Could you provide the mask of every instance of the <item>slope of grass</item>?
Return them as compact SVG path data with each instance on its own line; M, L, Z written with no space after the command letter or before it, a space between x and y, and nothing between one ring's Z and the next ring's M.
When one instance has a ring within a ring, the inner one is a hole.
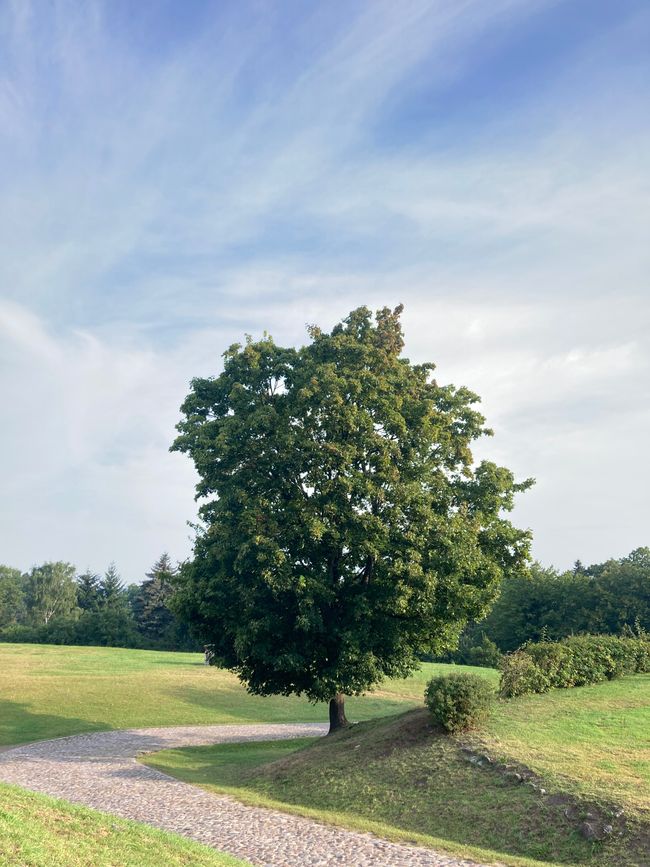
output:
M599 797L606 793L608 798L642 809L650 809L650 675L636 675L593 686L553 691L547 694L523 697L516 701L500 703L496 712L480 738L492 754L517 759L558 785L591 797Z
M203 665L201 654L130 650L111 648L0 644L0 747L35 740L97 730L167 725L270 722L327 720L327 710L323 705L313 706L303 699L278 697L263 698L248 695L233 674ZM397 712L421 704L425 682L433 673L450 667L425 664L412 678L385 683L375 694L347 701L350 719L361 720ZM496 678L496 672L483 671L489 677Z
M648 735L650 731L650 677L636 677L588 688L568 690L502 704L480 737L467 738L497 758L526 765L545 777L546 796L492 768L479 768L467 761L459 740L433 733L425 710L368 722L305 747L304 742L255 745L255 750L235 744L161 752L147 758L147 764L187 781L232 794L251 803L264 803L353 827L371 829L384 836L404 837L456 852L518 864L536 862L571 865L647 865L650 822L650 788L648 784ZM593 807L593 799L625 806L627 830L622 839L616 834L604 844L589 843L579 833L580 822ZM558 795L572 796L571 818L565 817L566 801Z
M0 865L39 867L159 867L244 867L244 862L191 842L175 835L161 832L147 826L129 822L47 797L26 792L16 787L0 785Z

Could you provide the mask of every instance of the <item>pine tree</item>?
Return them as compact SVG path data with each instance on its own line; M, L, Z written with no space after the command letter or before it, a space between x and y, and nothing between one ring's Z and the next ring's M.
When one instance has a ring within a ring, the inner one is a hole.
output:
M138 629L143 636L154 643L168 643L173 640L173 634L175 623L175 618L168 604L174 589L173 582L178 570L173 566L169 555L165 552L160 557L146 577L132 603L133 612Z
M126 609L127 605L125 588L117 569L116 565L113 561L109 566L100 584L100 589L101 607L105 609Z
M111 563L99 585L99 604L97 614L95 619L96 633L95 643L112 646L136 646L136 635L135 626L128 602L128 595L117 569L115 563Z
M77 605L85 612L89 612L96 611L100 604L100 580L97 574L89 570L77 576Z

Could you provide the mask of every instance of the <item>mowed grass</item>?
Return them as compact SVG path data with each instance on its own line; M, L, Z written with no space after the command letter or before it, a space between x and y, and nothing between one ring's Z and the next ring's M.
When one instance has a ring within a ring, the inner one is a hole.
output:
M0 747L42 739L98 730L168 725L308 721L327 721L327 708L298 698L249 696L233 674L203 665L202 654L130 650L111 648L0 644ZM348 716L354 720L365 720L421 705L425 683L433 674L451 667L426 664L410 679L387 682L375 693L347 701ZM496 672L487 672L486 676L496 679Z
M603 797L645 810L650 809L650 675L636 675L593 686L553 691L548 694L523 697L515 701L502 702L480 738L492 754L517 759L564 789L568 788L590 797Z
M484 860L499 859L512 864L619 865L650 865L650 799L648 741L650 734L650 676L637 676L593 687L559 691L500 704L488 726L478 735L456 739L432 732L425 710L368 722L305 747L304 742L256 744L254 748L235 744L160 752L146 759L147 764L187 781L232 794L251 803L264 804L396 838L404 838ZM616 832L608 842L596 845L581 837L578 826L597 802L625 807L626 832L621 839ZM543 776L546 796L491 769L478 768L467 761L459 745L469 742L507 763L523 764ZM565 815L566 802L549 799L554 795L570 795L576 805L570 821Z
M244 867L245 862L217 852L172 834L161 832L147 826L123 820L40 795L33 794L12 786L0 786L0 865L31 867L151 867Z

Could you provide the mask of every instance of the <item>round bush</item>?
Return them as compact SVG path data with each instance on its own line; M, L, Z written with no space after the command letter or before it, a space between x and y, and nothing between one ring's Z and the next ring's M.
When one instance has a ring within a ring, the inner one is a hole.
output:
M466 673L455 673L448 675L435 677L430 680L425 691L425 703L429 709L434 721L448 732L453 733L467 730L479 726L489 715L494 698L494 690L485 679L477 675Z

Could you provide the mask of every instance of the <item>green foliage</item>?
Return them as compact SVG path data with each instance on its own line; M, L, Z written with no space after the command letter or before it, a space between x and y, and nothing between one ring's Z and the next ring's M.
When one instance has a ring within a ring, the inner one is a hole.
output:
M196 646L191 639L185 626L178 621L170 607L170 603L174 590L178 570L172 563L171 559L167 553L163 553L147 575L147 580L134 590L131 599L131 605L138 631L146 643L152 646L162 646L175 649L189 649Z
M24 577L24 586L25 602L31 624L37 626L48 623L54 618L73 618L78 614L75 575L75 568L72 564L61 562L47 562L42 565L34 568Z
M572 637L560 642L545 642L530 644L513 654L505 656L499 693L505 698L524 694L545 692L550 688L567 688L598 683L628 674L650 672L650 640L646 637L631 638L603 635L586 635Z
M487 635L504 652L512 651L526 642L547 639L557 641L574 634L621 634L625 631L635 633L641 630L650 631L650 548L639 548L623 558L585 567L578 561L572 570L561 573L534 563L529 574L520 573L510 574L504 579L499 596L491 612L483 621L470 627L462 639L470 646L477 644L481 634ZM464 661L460 653L452 658L456 661Z
M450 733L455 733L478 727L488 718L494 699L494 690L484 678L469 673L455 673L432 678L428 684L425 693L425 702L435 723Z
M138 646L139 641L129 602L129 597L114 563L111 562L103 578L87 573L77 578L77 589L79 604L82 609L82 614L76 626L72 640L59 643L93 644L103 646Z
M101 596L100 587L100 579L98 575L89 571L81 574L77 578L77 603L82 612L90 612L95 611L99 608Z
M470 646L466 651L464 664L490 668L499 668L503 657L496 644L484 634L479 644Z
M25 604L24 599L24 592L22 584L22 575L20 571L0 564L0 630L18 622L24 615Z
M487 462L474 467L469 446L486 431L483 418L474 407L479 399L467 389L439 385L431 378L432 364L413 365L402 356L401 308L379 311L374 322L369 309L358 308L328 334L312 326L310 344L299 349L278 347L269 337L227 350L223 374L213 379L196 379L182 407L183 417L174 449L191 455L200 477L196 495L207 500L199 510L204 523L197 536L193 560L183 567L174 607L203 642L214 644L217 662L235 671L254 694L306 694L312 701L326 700L338 693L359 694L385 677L404 676L418 665L418 655L450 647L467 621L484 615L503 577L519 571L528 559L529 534L513 527L501 514L513 507L513 495L531 483L516 484L510 471Z
M459 638L458 646L440 657L436 657L435 661L446 662L452 662L462 665L490 668L500 668L503 655L495 643L484 633L479 635L476 630L466 630Z
M176 571L166 553L158 561L144 583L138 587L125 587L114 563L110 565L103 577L89 571L75 576L75 567L66 563L44 563L24 575L18 570L0 565L0 641L154 648L197 650L197 643L189 636L187 628L176 619L167 604L173 591L172 582Z
M499 689L500 696L506 698L512 698L527 694L547 692L550 688L550 680L541 670L526 651L517 651L504 657L501 665L502 671Z

